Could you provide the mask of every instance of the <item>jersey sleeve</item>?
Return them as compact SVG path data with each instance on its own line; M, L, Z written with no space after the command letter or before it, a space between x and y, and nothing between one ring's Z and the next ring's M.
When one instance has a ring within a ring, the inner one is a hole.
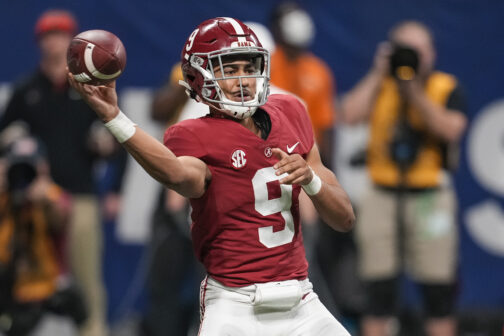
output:
M176 124L167 129L164 136L164 145L169 149L177 156L192 156L197 158L201 158L205 156L206 152L205 148L197 136L190 130L186 127L180 124Z

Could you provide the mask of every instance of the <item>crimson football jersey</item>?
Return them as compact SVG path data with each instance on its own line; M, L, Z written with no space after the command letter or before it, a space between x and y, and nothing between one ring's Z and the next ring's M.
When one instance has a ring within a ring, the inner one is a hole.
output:
M209 275L226 286L236 287L265 282L307 278L307 265L301 232L298 197L300 192L300 185L280 185L273 166L278 160L270 150L277 147L290 154L297 153L305 158L314 145L313 133L310 120L304 106L293 95L269 95L268 102L260 108L267 112L271 120L271 131L265 141L239 123L229 119L206 116L198 119L185 120L169 128L165 133L164 144L178 156L192 156L201 159L210 169L212 177L205 194L199 198L190 200L192 208L192 223L191 230L194 249L197 257L204 265Z

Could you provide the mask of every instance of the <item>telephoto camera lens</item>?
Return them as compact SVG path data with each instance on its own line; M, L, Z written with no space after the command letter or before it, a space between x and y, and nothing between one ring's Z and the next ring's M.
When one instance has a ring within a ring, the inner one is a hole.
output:
M36 168L31 164L26 162L22 162L10 166L7 172L7 177L8 187L9 191L23 191L28 188L33 181L36 177Z
M417 73L419 63L419 59L418 54L414 49L408 47L395 44L393 48L393 52L390 58L390 67L392 76L399 80L410 80L414 79Z

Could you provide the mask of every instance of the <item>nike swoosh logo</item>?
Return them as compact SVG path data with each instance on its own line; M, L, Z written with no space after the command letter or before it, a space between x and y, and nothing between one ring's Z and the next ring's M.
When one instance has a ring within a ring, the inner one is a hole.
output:
M291 147L290 148L287 144L286 148L287 146L287 151L290 155L292 153L299 143L298 141L297 143L296 143Z

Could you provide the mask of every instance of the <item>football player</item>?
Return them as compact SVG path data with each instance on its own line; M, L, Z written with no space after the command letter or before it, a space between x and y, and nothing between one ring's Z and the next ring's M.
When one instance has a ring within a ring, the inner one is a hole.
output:
M181 57L184 85L190 97L209 106L209 114L205 117L183 121L166 130L163 145L138 127L119 110L114 82L104 86L92 86L76 82L69 72L69 81L81 94L117 139L151 176L166 186L189 198L193 209L191 232L195 252L208 274L201 284L201 335L350 335L320 302L309 281L300 225L298 196L302 192L308 194L323 220L335 230L347 231L352 228L355 219L350 200L332 172L322 165L305 106L296 98L290 95L273 94L268 96L269 54L261 45L253 31L241 22L232 18L220 17L204 21L194 30L183 46Z

